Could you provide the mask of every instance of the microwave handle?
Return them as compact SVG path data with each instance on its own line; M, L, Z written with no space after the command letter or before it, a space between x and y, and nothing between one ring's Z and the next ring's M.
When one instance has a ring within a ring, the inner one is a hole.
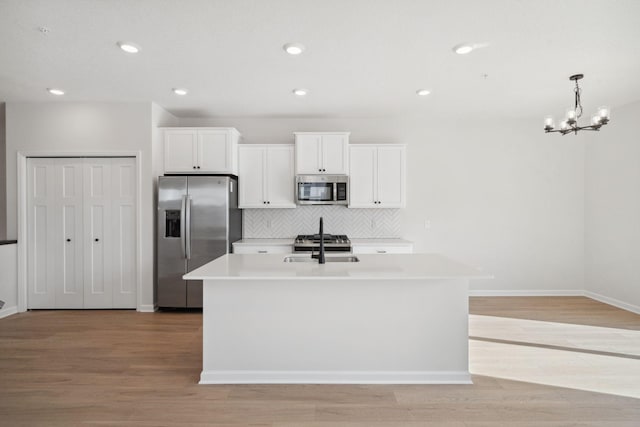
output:
M338 191L337 182L334 182L333 185L333 201L337 201L338 199Z

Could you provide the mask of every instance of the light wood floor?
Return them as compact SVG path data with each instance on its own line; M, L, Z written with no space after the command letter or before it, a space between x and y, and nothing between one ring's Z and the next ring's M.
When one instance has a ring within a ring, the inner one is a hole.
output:
M473 375L474 385L405 386L296 385L198 386L197 382L201 366L201 315L197 313L138 313L131 311L33 311L0 319L0 426L73 426L77 425L158 426L210 425L215 426L463 426L640 426L640 400L611 394L505 379L498 376ZM531 298L471 298L471 314L482 319L508 319L609 328L634 332L640 330L640 317L581 297L539 297ZM519 335L496 338L498 331L477 328L472 321L472 334L491 335L471 338L471 366L482 364L483 355L474 356L473 343L528 340L518 327ZM527 345L562 347L567 343L544 344L539 335Z

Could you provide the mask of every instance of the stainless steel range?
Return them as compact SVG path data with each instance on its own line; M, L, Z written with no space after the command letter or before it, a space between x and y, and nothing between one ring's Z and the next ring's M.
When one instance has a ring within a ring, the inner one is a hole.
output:
M324 234L324 250L327 252L351 252L351 243L349 239L346 235L338 235ZM298 235L295 240L294 245L294 252L318 252L320 248L320 237L319 233L314 235Z

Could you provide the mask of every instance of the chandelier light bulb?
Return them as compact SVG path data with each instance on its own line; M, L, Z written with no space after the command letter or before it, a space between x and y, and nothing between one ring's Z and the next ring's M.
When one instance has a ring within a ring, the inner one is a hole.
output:
M610 110L609 107L605 106L600 106L598 109L598 115L602 118L609 119L610 114Z
M576 122L576 110L572 108L568 108L566 112L566 119L569 124L572 124Z
M600 123L601 117L597 114L593 114L591 118L591 125L594 126L599 125Z
M560 130L567 130L569 127L568 121L564 120L560 122Z
M552 130L555 126L554 120L552 116L547 116L546 118L545 116L544 122L545 130Z

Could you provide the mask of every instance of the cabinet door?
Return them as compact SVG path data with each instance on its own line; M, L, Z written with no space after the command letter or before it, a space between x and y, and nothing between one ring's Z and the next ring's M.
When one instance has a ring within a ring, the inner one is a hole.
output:
M294 197L294 151L293 146L287 145L280 146L274 145L268 147L266 151L266 181L267 187L266 191L267 207L274 208L296 208Z
M385 146L378 148L377 159L377 199L379 202L377 206L383 208L399 208L405 206L405 146Z
M169 173L192 172L197 168L197 132L194 130L165 130L164 148L165 162L165 172Z
M321 135L296 135L295 144L296 174L317 174L322 173L321 168Z
M111 195L111 159L91 158L93 159L84 159L84 227L84 308L113 308L112 263L112 245L113 239Z
M350 208L365 208L376 207L377 196L375 191L377 182L376 167L375 169L377 150L374 146L364 146L352 145L350 148L349 205Z
M28 308L55 308L56 284L57 280L56 271L56 253L60 251L61 243L56 241L56 215L55 166L53 159L29 158L27 162L27 237L28 241L27 268Z
M266 148L263 146L252 146L244 145L239 147L239 177L238 181L239 191L239 208L261 208L266 207L265 188L265 180Z
M322 135L322 173L333 174L348 174L348 138L344 135Z
M232 173L231 163L232 157L230 135L228 131L219 131L213 130L207 131L203 130L198 132L198 159L196 166L198 172L217 173Z
M113 308L136 308L137 294L137 256L136 193L136 167L134 158L113 158L111 162L111 208L112 212L111 231L112 241L113 291Z
M83 232L83 159L78 158L74 159L51 159L55 164L54 186L56 195L55 218L55 250L53 254L55 261L56 295L54 308L83 308L84 304L83 267L83 255L84 251Z

